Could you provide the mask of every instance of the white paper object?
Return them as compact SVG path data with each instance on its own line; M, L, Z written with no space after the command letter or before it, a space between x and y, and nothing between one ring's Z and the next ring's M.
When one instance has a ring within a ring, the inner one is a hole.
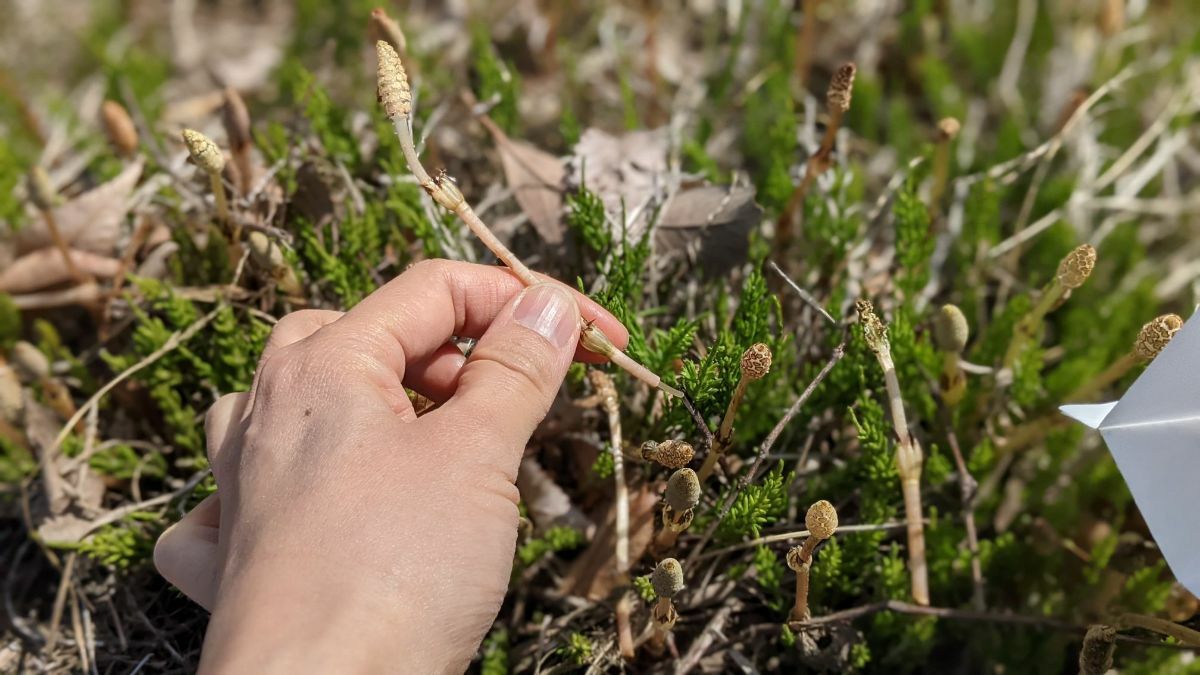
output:
M1118 402L1087 405L1066 405L1059 408L1064 414L1100 431L1148 526L1176 579L1193 594L1200 595L1200 320L1193 317L1174 336Z

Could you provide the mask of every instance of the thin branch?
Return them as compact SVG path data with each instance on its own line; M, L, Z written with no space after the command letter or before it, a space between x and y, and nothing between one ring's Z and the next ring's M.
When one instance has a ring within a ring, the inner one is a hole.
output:
M947 441L951 449L959 479L961 496L961 506L964 524L966 530L968 551L971 557L971 571L973 588L972 603L976 610L985 609L985 588L979 552L978 536L974 513L975 496L979 485L967 468L952 422L946 421Z
M923 606L895 600L888 600L857 607L810 619L802 624L796 623L789 625L793 630L798 631L829 624L849 621L883 612L921 616L930 616L950 620L1017 625L1082 634L1086 633L1088 627L1053 618L1018 614L983 612L950 608ZM1149 640L1118 634L1116 640L1128 643L1178 650L1196 651L1200 648Z
M801 287L772 260L768 264L771 270L777 273L797 294L802 300L821 315L833 326L837 326L838 322L822 307L810 293Z
M696 560L700 561L720 556L729 553L768 544L808 537L811 533L807 530L799 530L761 537L712 551L707 552L697 556ZM902 521L890 521L883 523L873 523L849 525L839 525L837 531L839 535L847 533L892 531L906 529L906 523Z

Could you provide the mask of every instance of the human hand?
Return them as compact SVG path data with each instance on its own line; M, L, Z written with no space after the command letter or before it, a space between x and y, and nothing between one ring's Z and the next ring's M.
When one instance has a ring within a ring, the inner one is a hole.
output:
M556 281L527 288L503 268L430 260L414 266L345 313L310 309L285 316L275 327L263 352L251 392L222 396L206 417L209 459L219 489L160 537L154 559L162 575L213 613L205 642L202 671L375 671L447 672L464 670L501 606L511 571L518 516L515 477L526 442L551 405L572 359L601 360L577 347L581 311L622 347L628 337L623 325L596 304ZM417 419L404 385L443 404ZM448 342L452 336L479 338L469 358Z

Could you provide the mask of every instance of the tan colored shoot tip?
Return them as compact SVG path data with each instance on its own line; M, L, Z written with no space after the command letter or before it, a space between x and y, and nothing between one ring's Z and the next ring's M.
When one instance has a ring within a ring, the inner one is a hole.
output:
M225 159L223 154L214 142L202 133L191 129L185 129L180 133L193 161L208 174L220 174L225 165Z
M407 75L400 58L394 47L385 40L377 40L376 47L378 62L378 93L386 114L389 118L408 117L411 113L411 90Z
M1167 345L1173 337L1183 327L1183 319L1177 314L1167 314L1158 317L1144 325L1140 331L1135 343L1134 353L1140 358L1148 361L1154 359Z
M856 65L851 61L840 66L832 78L827 94L827 104L830 110L834 110L844 114L850 107L856 71Z
M1082 244L1074 249L1063 258L1057 270L1057 280L1067 289L1076 289L1084 283L1093 271L1097 257L1096 251L1090 244Z

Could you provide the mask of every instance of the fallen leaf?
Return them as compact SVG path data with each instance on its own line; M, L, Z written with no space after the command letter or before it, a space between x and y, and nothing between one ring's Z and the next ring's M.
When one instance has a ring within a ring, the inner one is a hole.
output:
M581 596L596 601L606 598L620 581L616 572L615 554L615 511L610 507L606 520L587 549L577 558L560 585L560 591L567 594ZM643 556L652 541L659 499L656 493L644 485L629 492L629 559L632 565Z
M647 208L654 200L665 196L666 176L669 169L667 135L665 129L633 131L617 137L598 129L590 128L584 131L568 162L568 189L586 188L599 196L615 227L619 228L622 214L630 218L624 230L627 241L640 241L650 223L655 208ZM620 238L620 231L614 233Z
M113 179L81 195L54 209L53 214L58 228L66 242L74 249L103 254L112 253L120 233L120 226L128 211L131 202L130 197L143 171L143 159L131 163ZM18 254L49 247L52 243L45 221L39 213L31 210L27 225L13 235Z
M655 232L655 241L658 253L665 256L679 255L685 257L694 266L710 276L720 276L744 262L749 251L749 232L762 221L762 209L754 202L755 190L749 187L703 186L682 191L674 195L665 208Z
M45 289L72 280L72 276L59 250L55 248L44 248L23 255L0 272L0 292L15 294L28 293ZM79 271L86 275L99 278L110 278L120 270L120 260L80 250L74 250L69 253Z
M562 222L563 184L566 172L560 159L525 142L511 139L489 118L482 115L479 119L492 136L500 156L507 184L512 191L517 202L542 239L548 244L560 244L564 237L564 227Z
M96 511L102 501L105 487L103 481L91 468L87 462L74 463L52 447L63 423L62 419L49 408L29 398L26 402L25 417L25 434L36 453L40 465L44 500L39 521L46 524L59 517L67 517L50 527L68 526L72 516L85 517Z
M585 514L573 503L567 494L542 467L534 457L528 455L522 459L516 482L523 502L535 527L542 532L557 526L567 526L587 534L592 525Z
M97 301L105 294L98 285L93 282L88 282L73 287L51 291L18 295L12 296L13 304L22 311L28 311L78 305L87 305Z

